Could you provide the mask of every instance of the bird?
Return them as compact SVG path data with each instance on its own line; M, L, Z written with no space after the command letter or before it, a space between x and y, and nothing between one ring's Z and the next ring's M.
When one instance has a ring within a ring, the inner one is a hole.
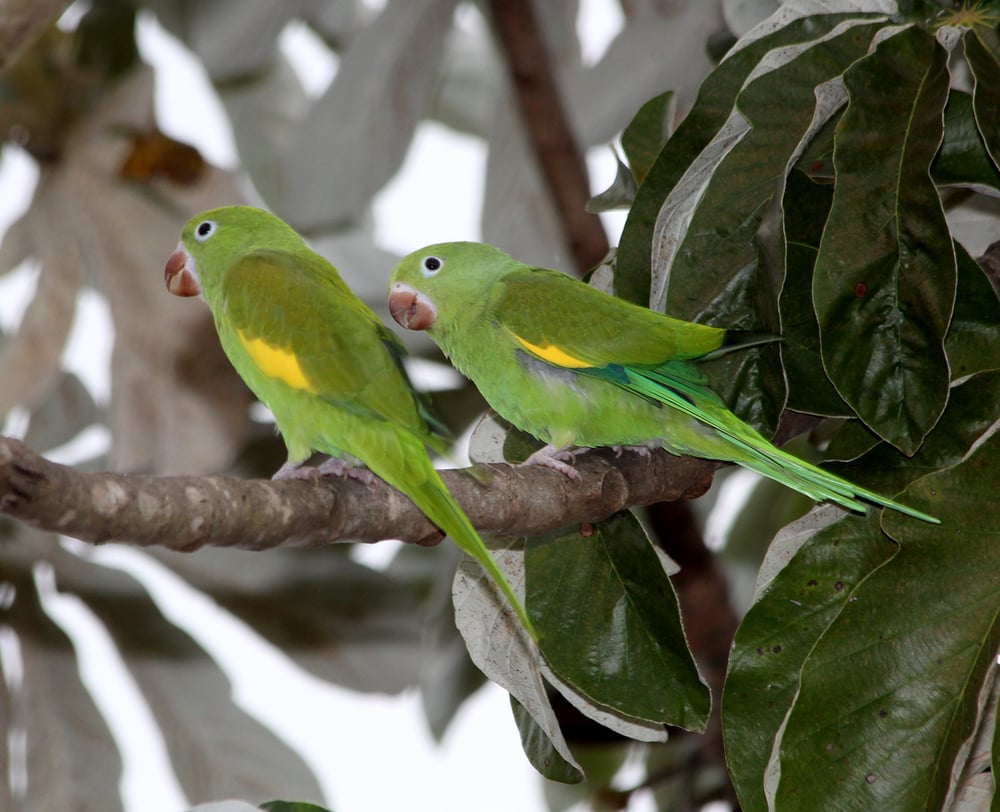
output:
M633 448L643 454L660 447L671 453L733 463L764 475L817 501L829 501L851 511L865 512L867 502L934 524L937 518L861 487L782 450L730 411L710 386L698 363L740 345L739 333L675 318L617 298L558 271L531 267L489 245L470 241L432 244L402 257L389 276L389 307L392 317L406 329L426 331L458 370L474 383L490 406L505 420L546 444L524 462L552 467L572 479L580 478L573 464L579 450L604 446Z
M321 476L352 477L371 482L374 474L410 498L425 515L488 572L531 637L537 639L528 615L471 522L445 486L426 449L443 450L447 445L422 398L415 392L404 370L402 343L348 287L332 264L308 247L296 230L268 211L248 206L227 206L202 212L185 223L178 245L166 261L164 276L167 290L180 297L201 296L210 310L226 357L257 398L269 408L288 451L287 462L275 473L274 479L315 479ZM315 450L330 456L318 468L304 465Z

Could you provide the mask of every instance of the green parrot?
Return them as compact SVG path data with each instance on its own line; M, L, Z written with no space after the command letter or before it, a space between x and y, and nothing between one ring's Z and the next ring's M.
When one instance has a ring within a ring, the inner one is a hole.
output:
M389 304L393 318L405 328L427 331L455 366L474 382L490 405L509 422L548 444L525 462L549 466L574 479L573 448L627 446L646 453L650 447L662 447L671 453L736 463L773 479L818 501L828 500L850 510L865 511L863 500L936 524L933 517L855 485L779 449L728 410L697 366L697 361L726 350L734 337L725 330L680 320L623 301L558 272L528 267L491 246L475 243L447 243L428 246L404 257L390 275Z
M438 526L487 570L534 639L535 633L523 607L460 506L453 499L430 460L425 446L441 450L446 443L429 429L429 416L403 371L401 343L348 287L330 263L307 247L295 230L270 213L244 205L212 209L194 217L184 226L178 247L168 258L164 273L168 291L183 298L201 294L211 310L222 345L231 363L256 396L270 408L288 451L288 460L273 478L313 478L323 475L349 476L370 480L373 473L410 498ZM318 469L302 466L315 449L331 456Z

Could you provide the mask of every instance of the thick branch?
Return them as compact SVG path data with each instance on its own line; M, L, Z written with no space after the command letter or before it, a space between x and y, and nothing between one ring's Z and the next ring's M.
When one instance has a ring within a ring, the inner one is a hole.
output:
M441 535L408 499L380 481L370 486L354 480L289 481L245 480L227 476L173 477L84 472L48 461L19 441L0 437L0 512L43 530L53 531L93 543L112 541L190 551L207 545L260 550L284 545L317 546L341 540L368 541L395 538L411 543L435 544ZM628 451L616 459L609 451L597 451L578 458L579 483L547 468L498 464L478 468L486 476L475 478L462 471L443 471L441 476L473 522L482 532L530 536L569 524L599 521L626 507L699 495L707 487L716 464L657 452L645 457Z
M590 198L587 170L569 123L532 5L532 0L493 0L490 4L494 29L502 45L526 130L558 212L577 270L583 272L595 267L609 252L609 244L599 217L585 208Z

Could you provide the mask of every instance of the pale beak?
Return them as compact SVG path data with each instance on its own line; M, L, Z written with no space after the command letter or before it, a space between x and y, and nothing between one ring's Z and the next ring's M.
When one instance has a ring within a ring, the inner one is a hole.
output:
M185 249L179 248L171 253L167 260L164 271L164 277L167 288L172 294L183 297L198 296L201 292L201 287L196 273L194 269L194 261Z
M437 318L437 311L432 302L423 294L401 282L397 282L392 286L388 300L390 313L396 322L408 330L426 330L434 324Z

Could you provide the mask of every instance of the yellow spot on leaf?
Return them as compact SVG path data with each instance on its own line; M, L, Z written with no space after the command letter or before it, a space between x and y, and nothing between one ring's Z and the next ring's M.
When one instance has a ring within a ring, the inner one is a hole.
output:
M241 331L237 331L240 341L254 363L265 375L283 381L291 387L312 392L317 391L308 380L301 368L295 354L289 350L274 346L259 338L249 338Z
M535 345L515 334L511 333L521 346L537 357L552 364L568 368L585 368L593 365L572 356L555 345L547 344Z

